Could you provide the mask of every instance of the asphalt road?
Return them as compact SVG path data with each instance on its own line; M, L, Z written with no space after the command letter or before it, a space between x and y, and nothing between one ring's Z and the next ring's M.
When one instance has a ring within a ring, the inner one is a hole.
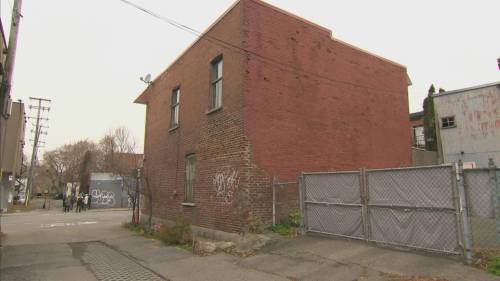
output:
M52 210L48 211L40 210L30 212L9 214L1 216L2 230L6 235L3 240L3 244L11 246L20 245L61 243L91 241L94 241L127 234L125 231L117 231L117 226L128 220L131 215L128 211L108 211L94 210L78 213L72 212L68 213L64 213L58 210Z
M123 210L113 210L109 211L95 210L79 213L63 213L58 210L38 210L29 212L9 214L1 216L2 231L6 234L2 239L2 244L0 256L0 281L35 280L53 281L62 280L166 280L141 265L133 259L99 241L106 239L112 240L131 236L129 232L119 226L130 219L131 212Z

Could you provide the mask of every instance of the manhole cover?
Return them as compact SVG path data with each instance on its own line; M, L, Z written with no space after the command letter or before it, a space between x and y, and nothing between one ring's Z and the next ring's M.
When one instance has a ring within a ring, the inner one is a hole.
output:
M167 280L150 270L144 267L132 259L124 255L100 242L91 242L87 243L71 244L75 255L79 257L91 270L99 281L130 281L134 280L141 281L165 281Z

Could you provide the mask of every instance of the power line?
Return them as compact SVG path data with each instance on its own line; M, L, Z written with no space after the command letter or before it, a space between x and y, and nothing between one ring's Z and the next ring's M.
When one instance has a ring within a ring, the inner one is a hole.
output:
M335 83L340 83L356 87L382 92L399 94L401 93L391 92L384 89L379 89L347 81L339 80L335 79L302 69L292 64L287 63L287 64L277 60L260 54L215 37L199 31L188 26L154 12L148 9L138 5L128 0L118 0L171 25L182 30L194 35L200 39L202 39L218 45L222 47L235 49L246 55L253 55L261 59L261 61L270 62L282 70L296 74L299 72Z

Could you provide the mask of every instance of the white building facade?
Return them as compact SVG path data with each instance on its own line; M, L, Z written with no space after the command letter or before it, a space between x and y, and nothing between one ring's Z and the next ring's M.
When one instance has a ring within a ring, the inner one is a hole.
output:
M439 154L440 162L445 163L451 163L456 162L460 159L470 167L484 168L488 167L489 158L493 159L497 166L500 166L500 82L499 82L458 90L445 92L435 95L434 102Z

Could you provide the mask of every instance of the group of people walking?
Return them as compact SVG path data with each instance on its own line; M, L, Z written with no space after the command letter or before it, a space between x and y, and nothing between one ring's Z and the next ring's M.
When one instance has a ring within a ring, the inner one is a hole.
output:
M91 201L92 197L90 194L86 194L82 192L82 193L72 196L71 195L69 199L67 195L63 195L63 208L65 213L68 212L73 211L75 203L76 203L76 208L75 212L79 212L84 211L91 208Z

